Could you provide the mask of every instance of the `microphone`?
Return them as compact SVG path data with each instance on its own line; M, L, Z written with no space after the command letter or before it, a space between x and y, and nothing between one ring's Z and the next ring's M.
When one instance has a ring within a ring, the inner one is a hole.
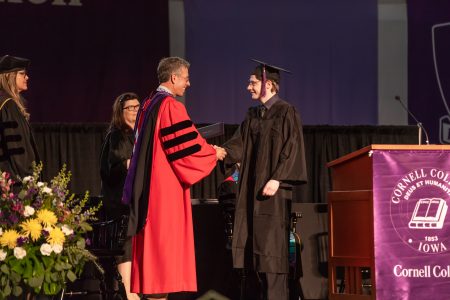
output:
M396 95L395 98L402 106L407 113L415 120L419 129L418 137L419 143L420 146L421 144L422 139L421 134L423 129L423 131L426 139L425 141L428 146L429 144L429 139L428 134L422 123L418 121L418 120L415 116L407 107L403 102L400 97L401 96Z

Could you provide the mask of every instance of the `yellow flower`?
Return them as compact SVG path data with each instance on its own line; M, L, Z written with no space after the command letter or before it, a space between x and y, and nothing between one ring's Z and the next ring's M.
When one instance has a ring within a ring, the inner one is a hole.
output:
M54 229L49 232L49 236L47 238L47 242L51 245L63 245L63 244L65 240L65 236L63 232L60 227L55 227Z
M30 219L25 221L19 226L22 228L22 233L26 236L31 236L31 239L34 241L38 240L41 235L42 229L42 227L38 219Z
M54 212L50 211L46 209L41 209L43 210L39 210L37 214L37 217L40 222L42 222L45 227L55 225L57 222L57 218Z
M12 249L15 248L17 244L17 240L20 236L18 232L14 230L6 230L0 238L0 243L3 247L8 246L8 248Z

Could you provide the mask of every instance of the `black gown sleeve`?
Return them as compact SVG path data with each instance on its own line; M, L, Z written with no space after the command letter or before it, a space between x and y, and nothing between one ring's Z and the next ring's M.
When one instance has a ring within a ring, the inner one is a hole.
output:
M21 113L18 107L12 99L5 101L0 110L0 170L10 173L15 181L18 181L19 179L32 174L32 162L39 160L36 148L29 123Z
M119 184L126 177L127 171L127 164L126 166L127 159L130 159L131 153L129 142L127 136L118 130L114 130L109 133L106 138L101 155L101 178L110 185Z
M298 184L305 183L307 179L306 172L306 166L304 145L302 129L300 118L294 107L290 107L287 112L283 122L283 133L285 140L279 156L278 161L271 175L271 179L273 179L291 184Z
M235 169L235 165L242 162L243 152L243 134L242 129L243 131L245 120L237 129L231 138L221 146L226 150L227 154L224 160L220 164L221 169L225 176L229 176L233 173Z

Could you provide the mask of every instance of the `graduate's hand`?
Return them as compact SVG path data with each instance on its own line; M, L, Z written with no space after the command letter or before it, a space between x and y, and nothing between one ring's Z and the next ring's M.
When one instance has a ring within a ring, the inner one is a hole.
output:
M213 147L216 151L216 156L218 160L223 160L227 154L225 149L221 147L214 145L213 146Z
M262 193L263 196L274 196L277 191L279 187L280 183L279 181L275 180L269 180L264 187Z

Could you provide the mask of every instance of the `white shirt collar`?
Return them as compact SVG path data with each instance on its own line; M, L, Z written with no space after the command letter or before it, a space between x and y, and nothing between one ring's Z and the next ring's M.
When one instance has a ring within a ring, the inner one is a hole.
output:
M168 93L172 95L173 95L173 92L168 88L162 85L159 85L157 89L155 90L159 91L163 91Z

